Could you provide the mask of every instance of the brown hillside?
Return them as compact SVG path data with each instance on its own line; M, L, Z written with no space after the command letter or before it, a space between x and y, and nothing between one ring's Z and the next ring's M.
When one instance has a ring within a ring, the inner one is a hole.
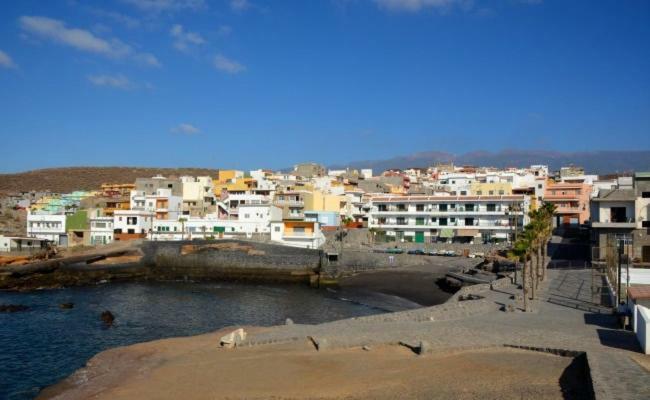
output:
M12 174L0 174L0 192L14 191L47 190L64 193L76 190L88 190L99 189L102 183L133 183L139 177L150 177L160 174L167 177L187 175L194 176L209 176L216 177L217 169L195 168L153 168L131 167L69 167L67 168L59 168L41 169Z

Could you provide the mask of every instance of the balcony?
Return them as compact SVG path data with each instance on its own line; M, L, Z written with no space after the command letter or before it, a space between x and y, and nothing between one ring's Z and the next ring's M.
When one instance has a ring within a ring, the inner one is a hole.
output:
M590 225L594 228L613 228L632 229L636 228L636 223L633 218L617 218L613 219L606 219L603 221L595 221Z

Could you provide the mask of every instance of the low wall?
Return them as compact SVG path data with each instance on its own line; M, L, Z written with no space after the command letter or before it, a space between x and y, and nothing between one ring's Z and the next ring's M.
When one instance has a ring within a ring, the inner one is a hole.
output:
M635 308L634 324L636 335L642 349L645 354L650 354L650 309L640 305L636 305Z

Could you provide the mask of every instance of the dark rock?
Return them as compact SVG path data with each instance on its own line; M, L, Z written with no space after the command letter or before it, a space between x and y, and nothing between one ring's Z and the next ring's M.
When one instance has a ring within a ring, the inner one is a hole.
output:
M115 319L115 316L109 311L103 311L101 315L101 320L107 325L112 325Z
M68 302L70 303L63 303L59 304L59 307L62 309L72 309L74 307L74 303Z
M9 313L25 311L29 310L29 307L24 305L20 305L9 304L5 305L0 305L0 312L4 312Z
M327 349L328 347L329 349L329 343L327 339L325 338L310 337L310 338L318 351L322 351Z

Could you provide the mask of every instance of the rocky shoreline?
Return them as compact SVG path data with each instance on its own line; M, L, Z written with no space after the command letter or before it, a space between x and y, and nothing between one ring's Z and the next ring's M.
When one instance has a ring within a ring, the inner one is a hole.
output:
M92 358L86 366L62 382L44 390L38 398L77 399L92 397L100 399L195 398L204 399L247 398L354 398L500 399L538 398L549 399L606 399L616 381L603 373L609 369L607 360L628 359L629 352L604 347L599 343L594 326L584 323L583 312L540 301L534 304L534 313L504 312L503 304L517 304L510 299L518 292L507 277L489 285L466 286L443 304L411 310L342 320L316 325L289 324L265 328L239 326L204 335L150 342L105 351ZM220 337L242 327L247 334L233 350L220 346ZM566 285L568 278L557 271L550 271L551 278ZM641 390L625 398L636 399L647 398L648 391ZM553 296L553 285L542 287L542 296ZM504 373L513 379L502 379Z

